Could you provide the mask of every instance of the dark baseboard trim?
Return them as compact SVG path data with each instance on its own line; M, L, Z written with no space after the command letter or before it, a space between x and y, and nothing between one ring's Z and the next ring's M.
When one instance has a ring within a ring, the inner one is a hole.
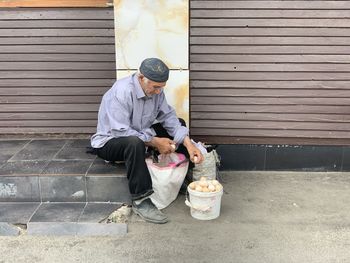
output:
M237 145L233 144L227 145L222 144L217 146L217 151L221 158L221 165L220 170L259 170L274 171L278 170L301 171L350 171L350 146L330 146L294 145L259 145L251 144Z

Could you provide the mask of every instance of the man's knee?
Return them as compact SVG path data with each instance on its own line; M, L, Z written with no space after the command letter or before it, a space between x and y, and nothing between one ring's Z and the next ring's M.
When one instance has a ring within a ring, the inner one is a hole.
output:
M145 143L139 138L135 136L129 136L131 137L127 137L127 145L135 149L139 149L143 151L145 151Z

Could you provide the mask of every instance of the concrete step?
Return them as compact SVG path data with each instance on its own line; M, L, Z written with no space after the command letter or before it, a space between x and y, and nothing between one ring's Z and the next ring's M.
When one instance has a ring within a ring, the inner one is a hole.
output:
M41 203L48 202L107 202L130 203L130 197L124 164L110 164L92 154L86 154L86 147L89 146L89 140L83 139L21 139L19 140L0 140L0 202L37 202Z
M107 235L124 235L127 231L127 224L126 226L127 217L121 217L119 221L115 223L107 224L106 220L110 214L122 206L120 203L96 203L76 202L72 203L68 202L48 202L44 203L32 202L0 202L0 236L10 235L14 236L22 234L35 235L73 235L84 236Z

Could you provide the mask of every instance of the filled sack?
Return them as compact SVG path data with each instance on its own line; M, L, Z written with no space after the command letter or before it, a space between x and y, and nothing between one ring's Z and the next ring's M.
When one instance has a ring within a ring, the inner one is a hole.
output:
M178 194L187 172L188 168L189 162L183 154L179 153L172 153L164 155L162 154L158 156L158 162L154 162L154 159L150 158L146 158L146 163L150 174L152 179L152 183L154 192L150 197L152 201L158 209L162 209L170 205L176 198Z
M193 180L196 181L200 180L201 177L204 177L209 180L213 180L218 178L218 174L220 163L220 158L215 149L210 145L206 145L200 142L196 142L192 140L192 142L201 152L204 158L203 162L199 164L195 164L194 168L193 169Z

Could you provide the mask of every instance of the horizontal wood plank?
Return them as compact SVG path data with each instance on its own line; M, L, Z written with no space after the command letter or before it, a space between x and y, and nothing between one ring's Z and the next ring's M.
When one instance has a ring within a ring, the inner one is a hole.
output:
M53 28L47 29L36 28L28 30L29 29L23 29L12 28L8 29L0 29L0 36L5 37L40 37L44 36L49 37L47 36L58 37L83 37L106 36L114 36L114 29L85 29L87 28L78 29L74 28L64 29Z
M335 10L350 9L350 5L349 1L284 1L242 1L199 1L195 1L191 1L191 10L200 9L252 9L256 10L263 9L295 9L299 10L316 9L328 9Z
M346 105L275 105L243 105L230 105L220 104L216 105L198 104L199 105L191 104L191 111L204 112L215 112L222 113L226 112L233 113L231 112L242 113L287 113L310 114L336 114L341 115L350 113L350 106Z
M45 20L0 20L0 29L13 29L17 28L22 29L26 28L30 29L35 28L57 28L61 29L66 28L85 28L89 29L93 28L100 29L114 29L114 20L110 19L102 20L51 20L47 19Z
M95 112L90 112L86 111L84 112L68 112L70 113L64 112L19 112L21 113L16 112L8 113L9 112L4 113L0 113L0 121L7 120L61 120L95 120L96 122L97 116L97 111Z
M221 97L253 97L258 98L267 97L265 98L271 97L282 98L286 97L303 98L345 98L350 97L350 85L348 90L341 90L329 89L323 90L313 89L309 90L303 89L299 90L289 89L240 89L236 88L226 89L213 88L209 89L195 89L191 91L191 96L197 96L201 97L205 96L214 97L216 96Z
M340 123L350 123L350 114L310 114L302 113L298 114L292 113L247 113L243 112L239 113L225 112L201 112L191 111L191 120L214 120L212 121L221 120L228 120L263 121L268 121L301 122L317 122Z
M350 55L350 46L337 46L336 48L333 46L290 46L286 45L282 46L246 46L224 46L226 45L219 46L214 46L190 46L191 53L196 54L200 53L209 54L207 53L216 54L214 53L223 54L227 53L232 54L293 54L345 54Z
M18 9L10 8L0 8L0 18L3 20L33 20L37 19L40 20L44 19L61 20L66 20L64 19L73 20L85 20L94 19L92 20L101 19L114 19L114 12L113 8L58 8L24 8Z
M67 79L65 78L78 79L85 78L89 79L104 78L116 78L116 71L114 70L106 71L108 70L101 71L97 71L93 70L89 71L81 71L75 70L77 71L0 71L0 79L13 78L11 79L32 78L44 78L48 79L53 78L62 78Z
M80 103L93 104L100 103L101 101L101 97L99 96L94 96L78 95L72 96L74 95L66 96L61 95L49 96L41 96L35 95L31 96L27 95L25 96L1 96L0 99L0 103L5 104L9 103L13 104L15 103L42 104L48 104L55 103L55 104L59 103L63 104L68 103L75 103L82 104Z
M82 112L87 111L89 112L94 111L98 111L99 106L99 102L98 104L79 104L76 103L72 104L0 104L0 112L5 112L14 113L25 112L23 113L32 112L67 112L67 113L74 112Z
M190 59L190 63L201 62L218 62L241 63L326 63L339 63L350 64L350 55L342 54L327 55L327 54L314 55L302 54L290 54L286 55L282 54L267 54L269 55L261 54L239 54L235 55L229 54L191 54ZM1 53L0 56L1 59Z
M301 10L279 9L264 9L258 10L254 9L254 5L250 9L245 10L235 9L199 9L191 10L191 18L254 18L311 18L322 18L326 19L339 18L350 18L349 11L345 9L337 10L324 9L310 10Z
M190 27L190 36L252 36L256 36L260 37L265 36L272 37L287 36L304 37L344 37L349 36L350 28L291 28L277 28L279 27L271 28L260 28L248 27L240 28L232 27L228 28L220 27L216 28L212 28ZM44 32L50 34L59 33L57 32ZM64 32L64 34L71 34L68 32ZM6 31L2 33L10 34ZM347 12L349 16L350 19L350 12ZM24 34L26 32L21 32ZM86 32L87 35L89 32ZM36 33L39 34L39 32Z
M349 139L349 134L348 136L349 131L319 131L315 132L314 130L289 130L261 129L229 129L207 128L191 128L191 136L202 135L214 134L217 136L243 137L264 137L268 138L273 137L305 138L311 138L316 139L314 138L325 139L340 139L338 138ZM269 144L269 141L267 139L266 144Z
M287 130L291 131L296 130L310 131L308 130L325 131L333 132L338 131L350 131L350 122L338 122L335 126L333 122L294 122L288 121L290 122L279 120L281 121L252 121L248 120L244 121L238 120L191 120L191 128L209 128L214 127L220 129L253 129L260 130L264 129L283 130Z
M350 140L347 138L340 139L338 138L301 138L293 137L295 138L287 137L267 137L259 136L261 137L253 136L248 137L246 136L234 136L236 137L229 136L195 135L190 136L196 141L200 141L209 144L250 144L273 145L323 145L342 146L346 146L350 145Z
M214 72L218 71L225 72L270 72L268 71L275 72L350 72L350 64L295 64L281 64L283 63L275 64L266 63L252 64L248 63L240 64L236 64L234 62L230 63L191 63L191 70L196 71L209 71Z
M113 1L109 0L47 0L43 1L33 0L14 0L8 1L2 0L4 1L0 1L0 7L7 7L5 8L12 7L106 7L111 6L113 5Z
M101 36L97 37L63 37L65 38L59 37L4 37L0 37L0 45L43 45L76 44L84 45L115 44L115 37L105 37Z
M197 71L191 73L192 80L254 80L269 80L273 81L278 80L288 80L292 81L309 80L314 80L318 81L325 80L331 80L338 81L336 80L346 81L350 80L350 76L348 73L326 72L209 72L195 72Z
M318 28L321 27L342 28L346 28L350 26L350 19L340 19L334 18L335 19L312 18L306 18L302 19L288 18L280 19L282 18L272 18L268 19L260 18L259 19L255 18L246 19L240 18L225 18L227 19L217 18L210 19L202 18L190 19L191 26L196 27L260 27L298 27L314 27Z
M312 97L308 98L308 97L297 98L289 97L276 97L272 98L268 97L229 97L225 96L219 97L217 94L217 97L207 96L209 97L203 96L199 97L191 96L191 104L208 104L206 105L215 104L221 105L228 104L235 104L246 105L247 108L250 105L260 105L264 104L269 105L275 104L276 105L350 105L350 97L346 98L332 98Z
M105 79L63 79L52 78L48 79L19 79L13 78L15 79L2 79L0 82L0 87L24 87L22 88L31 87L60 87L64 86L71 87L100 87L102 86L107 87L111 87L115 81L115 78Z
M115 45L12 45L8 46L4 45L0 47L0 53L29 53L33 54L38 53L73 53L77 54L82 53L102 53L115 54Z
M19 135L23 134L28 135L26 136L33 134L33 135L44 134L42 135L51 134L55 134L59 135L66 134L78 134L80 135L85 134L89 134L89 138L92 134L96 133L96 127L0 127L0 137L2 133L3 134L13 134L18 136Z
M40 61L44 62L45 61L52 61L57 62L62 61L77 62L81 61L104 62L115 62L115 54L88 54L84 53L78 54L63 54L65 53L54 54L46 53L48 54L40 53L42 54L35 53L37 54L30 53L22 54L7 53L1 54L0 52L0 61L2 62L6 61L11 62L17 61L19 62Z
M115 62L2 62L0 65L0 70L26 70L30 69L41 70L110 70L115 68Z
M86 96L93 95L100 95L107 91L111 87L30 87L32 88L14 87L6 88L0 87L0 96L33 96L37 95L56 96L71 96L82 95Z
M269 81L270 80L262 81L249 80L243 81L233 81L217 80L213 81L207 80L191 80L190 83L191 91L198 89L217 88L240 89L238 88L247 89L293 89L295 93L299 93L299 91L295 91L295 89L318 89L316 90L325 89L348 89L350 86L350 81L342 81L338 80L336 81L332 80L316 81L311 80L305 81Z
M87 127L95 127L97 124L96 120L76 120L67 119L65 120L55 120L54 122L50 120L2 120L0 123L0 128L3 127L56 127L82 127L80 126Z

